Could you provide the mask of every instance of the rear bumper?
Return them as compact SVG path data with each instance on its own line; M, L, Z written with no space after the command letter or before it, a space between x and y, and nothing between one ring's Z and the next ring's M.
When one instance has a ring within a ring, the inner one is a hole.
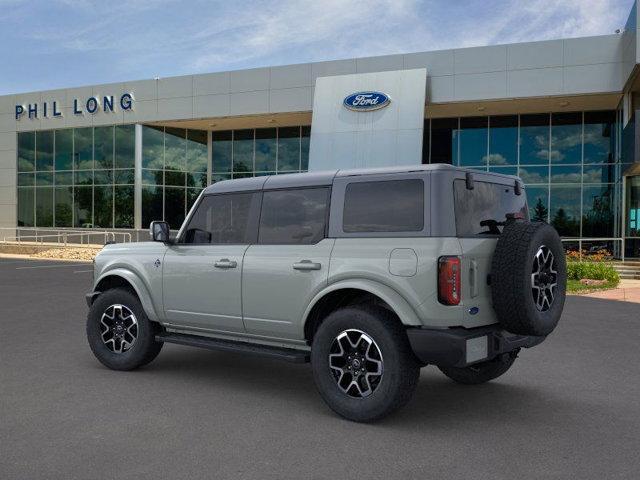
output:
M510 334L497 325L469 329L461 328L439 329L413 328L407 329L407 333L412 350L418 359L424 364L453 367L464 367L476 363L491 360L500 355L522 348L529 348L541 343L547 337L541 336L526 336Z

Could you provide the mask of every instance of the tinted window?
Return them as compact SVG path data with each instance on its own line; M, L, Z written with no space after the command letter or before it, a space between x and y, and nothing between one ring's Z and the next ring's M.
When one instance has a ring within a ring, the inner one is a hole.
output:
M528 220L528 213L525 194L516 195L512 186L475 181L473 190L467 189L465 180L454 180L454 187L456 227L458 236L465 236L483 234L499 234L503 227L495 223L504 222L508 213L520 213Z
M259 195L252 193L240 193L236 194L230 194L206 196L202 199L190 221L184 235L184 243L197 244L242 244L255 242L256 220L259 201Z
M400 180L350 183L346 188L343 221L343 231L347 233L368 232L411 232L422 231L424 227L424 184L422 180L416 179Z
M268 244L314 244L324 238L327 218L327 212L329 200L329 189L325 188L302 189L264 192L259 234L259 243Z

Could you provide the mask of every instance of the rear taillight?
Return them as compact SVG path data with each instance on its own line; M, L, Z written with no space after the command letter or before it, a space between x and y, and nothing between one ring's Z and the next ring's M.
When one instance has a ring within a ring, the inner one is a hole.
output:
M461 274L460 269L461 265L459 257L453 256L441 256L438 261L438 299L440 303L447 305L458 305L460 302L460 295L461 285L460 278Z

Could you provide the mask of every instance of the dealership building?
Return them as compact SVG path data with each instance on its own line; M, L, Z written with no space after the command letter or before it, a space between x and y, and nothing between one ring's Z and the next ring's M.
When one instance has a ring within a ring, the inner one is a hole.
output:
M640 257L640 161L635 113L640 106L638 11L635 4L625 27L612 35L401 54L145 80L0 96L0 240L33 230L100 229L140 233L154 220L165 219L176 229L204 186L226 179L326 169L443 163L520 176L525 184L532 218L548 221L557 228L568 246L611 249L617 256Z

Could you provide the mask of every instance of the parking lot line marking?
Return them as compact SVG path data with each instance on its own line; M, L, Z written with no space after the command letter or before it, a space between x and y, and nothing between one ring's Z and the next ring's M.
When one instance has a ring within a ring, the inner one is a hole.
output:
M82 273L93 272L93 270L80 270L72 272L75 274Z
M83 266L86 264L81 263L79 264L66 264L46 265L30 266L16 267L16 270L23 269L31 269L48 268L69 267L73 266L74 267Z

